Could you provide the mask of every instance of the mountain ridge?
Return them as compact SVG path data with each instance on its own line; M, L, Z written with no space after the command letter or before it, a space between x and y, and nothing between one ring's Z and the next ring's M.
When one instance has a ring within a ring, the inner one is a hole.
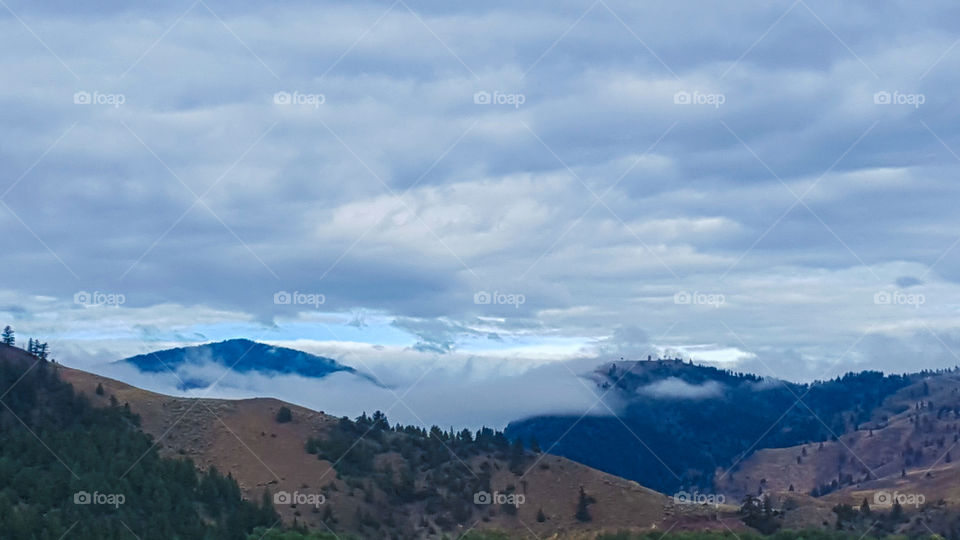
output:
M185 390L208 387L213 381L194 373L177 373L181 370L213 363L240 374L255 373L271 376L282 375L295 375L311 378L323 378L336 373L347 373L361 378L377 386L384 386L372 376L332 359L291 348L275 346L245 338L234 338L221 341L160 350L137 355L115 361L114 365L130 365L144 373L174 372L179 377L178 389Z
M869 419L869 412L887 396L910 383L909 377L868 371L804 385L685 362L679 359L617 362L603 364L588 375L614 415L594 416L547 415L517 420L506 427L508 437L535 438L555 453L668 493L691 488L711 488L715 469L728 466L757 448L788 446L812 440L826 440L835 434L842 434ZM597 439L608 444L597 447Z

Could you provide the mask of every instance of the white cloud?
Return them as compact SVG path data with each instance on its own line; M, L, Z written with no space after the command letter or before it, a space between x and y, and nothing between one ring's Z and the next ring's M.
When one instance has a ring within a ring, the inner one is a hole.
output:
M721 395L723 389L722 385L715 381L709 381L703 384L692 384L674 377L670 377L644 386L638 389L638 393L645 394L658 399L703 399L717 397Z

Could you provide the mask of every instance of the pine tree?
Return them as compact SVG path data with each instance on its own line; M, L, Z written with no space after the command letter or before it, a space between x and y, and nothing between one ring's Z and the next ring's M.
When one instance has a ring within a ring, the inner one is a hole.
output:
M14 331L11 326L7 325L4 329L2 333L2 342L7 345L14 346L15 344L15 338Z
M543 452L542 451L538 441L535 436L531 436L530 448L532 452L539 454Z
M511 470L517 474L522 474L521 468L524 458L524 448L522 439L518 437L512 442L511 447L509 467Z
M322 517L322 521L329 524L336 523L336 519L333 514L332 508L329 504L325 505Z
M903 511L902 507L899 502L895 500L892 507L890 514L891 519L892 519L896 522L900 521L903 517Z
M588 522L592 520L592 517L589 512L588 505L596 502L595 499L587 495L584 490L583 486L580 486L577 506L577 510L575 516L578 521L584 522Z

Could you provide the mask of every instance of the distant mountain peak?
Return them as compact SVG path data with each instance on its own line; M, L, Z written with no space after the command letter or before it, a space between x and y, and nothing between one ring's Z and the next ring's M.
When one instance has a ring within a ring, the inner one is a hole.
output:
M290 348L274 346L244 338L235 338L222 341L150 352L121 360L117 363L129 364L146 373L178 372L186 368L214 363L237 373L255 373L265 375L295 375L311 378L322 378L337 372L351 373L369 379L366 375L359 374L356 370L333 359ZM205 377L191 376L183 379L182 389L200 388L212 384Z

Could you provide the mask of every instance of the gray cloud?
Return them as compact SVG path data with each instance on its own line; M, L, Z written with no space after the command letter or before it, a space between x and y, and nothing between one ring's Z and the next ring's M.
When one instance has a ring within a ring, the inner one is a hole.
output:
M895 282L898 287L903 288L907 288L915 286L921 285L925 282L915 277L911 276L902 276L897 278Z
M385 410L391 420L403 423L478 428L484 425L502 429L510 420L540 414L607 414L608 410L599 404L599 396L590 384L579 376L593 362L580 360L545 364L518 371L507 363L490 358L447 354L447 361L440 364L417 352L381 351L355 351L346 358L390 387L384 388L352 374L335 373L320 379L288 375L269 376L262 374L225 371L223 366L197 358L172 373L141 373L130 365L113 363L93 365L91 371L164 394L200 397L243 398L268 396L279 398L338 416L356 416L364 411ZM184 391L182 387L184 381L218 381L212 386ZM403 356L402 361L392 365L384 356Z
M511 337L592 339L601 358L644 354L645 349L701 345L746 351L739 365L798 379L829 369L898 365L892 355L931 351L924 327L954 333L960 264L952 227L960 136L955 119L960 53L951 48L959 9L947 1L908 6L861 1L704 5L601 3L589 10L580 2L491 3L456 7L433 1L388 6L381 3L206 2L182 16L192 2L144 7L103 0L87 4L8 2L34 35L9 13L0 13L0 65L7 76L0 92L0 163L8 174L1 184L0 229L4 231L4 313L28 331L54 336L80 358L110 350L109 338L129 325L142 335L209 335L193 315L269 328L298 320L299 312L341 313L368 310L389 315L421 351L450 354L472 339L505 346ZM69 302L78 290L123 293L127 302L115 311L89 311ZM325 95L319 107L273 104L277 91ZM75 105L78 91L124 95L124 105ZM324 295L322 306L275 304L277 291ZM479 91L524 95L522 106L473 103ZM678 93L724 96L721 106L674 103ZM677 304L678 292L724 302ZM878 91L921 104L875 102ZM950 355L929 354L931 366L951 363ZM505 301L476 302L478 291Z
M692 384L675 377L670 377L644 386L638 389L638 393L645 394L655 398L668 399L703 399L716 397L722 394L723 386L715 381L711 381L701 384Z

